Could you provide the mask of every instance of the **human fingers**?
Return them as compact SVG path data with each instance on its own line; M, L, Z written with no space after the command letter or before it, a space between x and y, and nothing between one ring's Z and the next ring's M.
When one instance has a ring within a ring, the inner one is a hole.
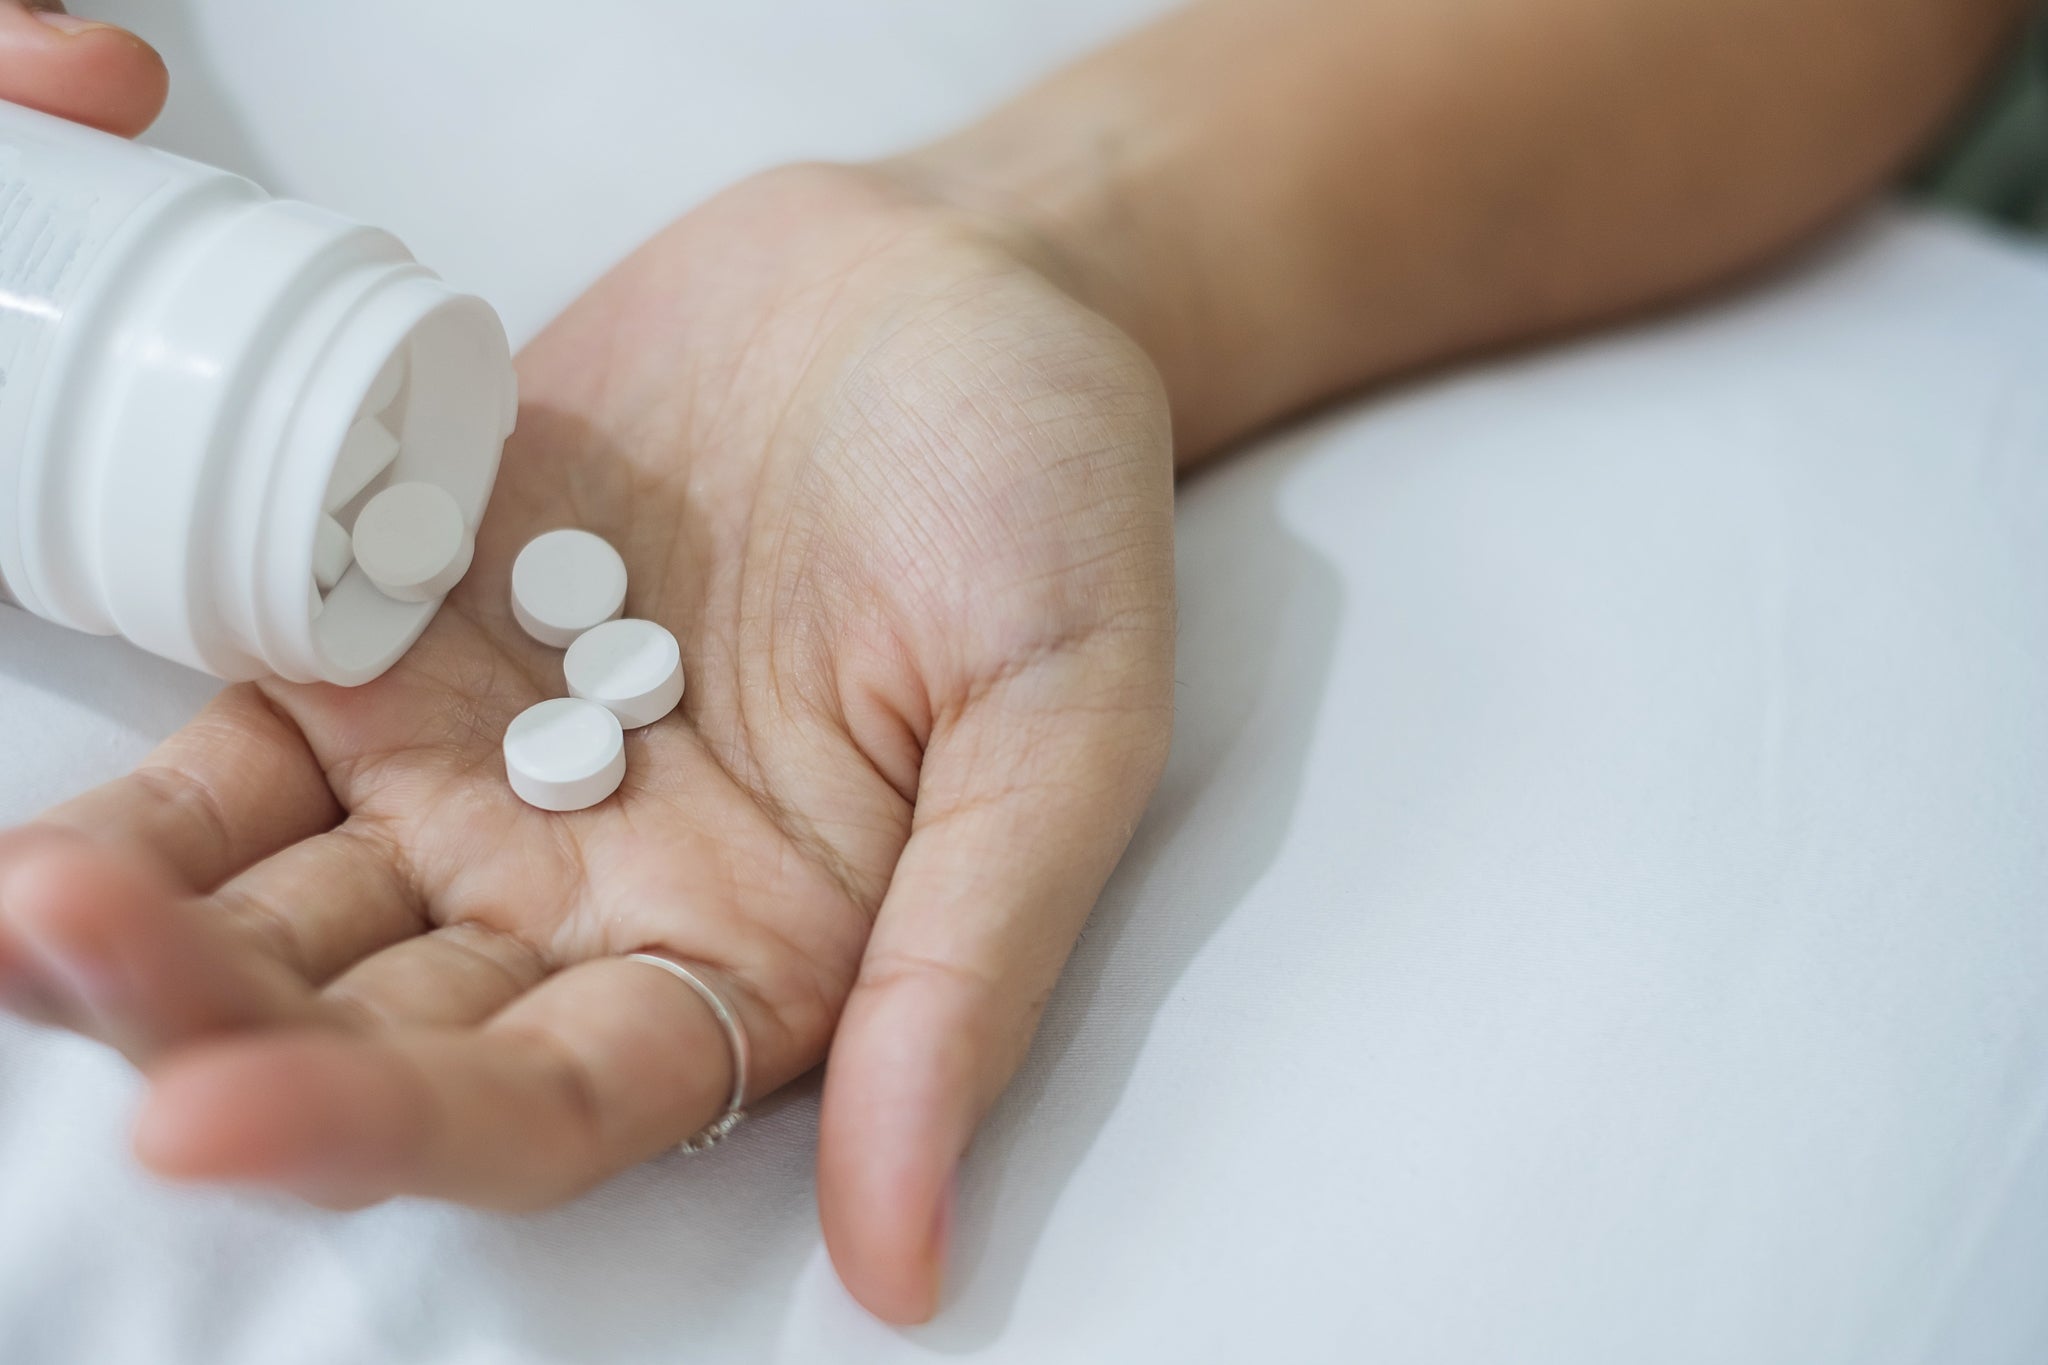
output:
M251 1026L313 1019L321 1007L305 983L280 963L250 952L195 906L157 868L123 851L101 848L55 831L41 832L12 859L0 881L0 925L12 947L9 972L25 982L32 1015L107 1042L144 1066L167 1047L189 1039Z
M0 0L0 98L129 137L143 131L161 111L168 87L168 74L160 55L142 39L121 28L66 14L55 0L25 5L15 0Z
M311 986L325 985L379 954L429 931L426 905L398 841L372 821L357 818L333 830L289 845L228 881L202 903L204 912L222 923L252 949L280 961Z
M735 1061L716 1015L695 992L663 970L621 958L601 958L563 970L477 1028L404 1026L349 1034L308 1032L234 1040L182 1054L161 1069L139 1123L135 1145L146 1165L173 1178L269 1182L326 1205L359 1206L403 1193L492 1207L533 1208L558 1202L691 1136L724 1111ZM692 965L728 1003L752 1042L756 1095L780 1085L809 1064L797 1039L734 973Z
M1144 648L1080 651L1013 675L936 736L925 754L913 831L881 909L832 1046L824 1091L819 1158L820 1211L828 1248L850 1291L876 1315L900 1324L926 1320L938 1307L955 1171L978 1125L1019 1066L1071 945L1127 843L1162 766L1170 727L1170 652L1161 627Z
M8 883L18 863L61 846L72 871L24 881L0 908L0 973L37 1016L74 1020L76 1012L46 1007L76 992L62 983L63 964L21 942L15 924L18 915L61 947L76 906L84 943L120 941L117 927L97 923L108 917L152 917L153 906L211 890L247 867L332 825L342 814L301 734L251 688L227 690L132 773L53 810L35 825L0 836L0 884ZM107 875L127 893L98 902L69 892L74 881L94 882L93 875L74 865L92 853L123 865Z
M542 953L516 936L473 921L451 923L393 944L355 964L328 987L327 997L370 1019L393 1024L427 1025L477 1024L487 1020L548 977L551 967Z
M206 893L281 849L337 825L343 814L301 732L250 686L228 688L132 772L49 812L40 822L76 831L96 842L153 858L190 893Z
M290 846L206 897L193 898L158 867L123 846L105 847L58 828L33 828L12 836L5 880L0 880L0 941L12 945L12 971L27 1014L105 1040L143 1067L175 1047L227 1031L353 1019L345 1007L315 995L316 987L390 945L424 931L424 918L395 849L388 841L346 826Z

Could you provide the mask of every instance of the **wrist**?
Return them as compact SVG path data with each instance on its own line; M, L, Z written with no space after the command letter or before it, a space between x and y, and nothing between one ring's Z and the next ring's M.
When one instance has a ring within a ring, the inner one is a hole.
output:
M1146 189L1141 158L1123 131L1135 123L1073 100L1048 98L1011 107L976 126L891 160L878 167L908 189L991 238L1084 306L1109 319L1142 346L1162 376L1173 409L1178 462L1185 464L1243 429L1226 388L1211 381L1220 356L1211 344L1219 281L1213 272L1189 268L1184 235L1153 230L1175 216Z

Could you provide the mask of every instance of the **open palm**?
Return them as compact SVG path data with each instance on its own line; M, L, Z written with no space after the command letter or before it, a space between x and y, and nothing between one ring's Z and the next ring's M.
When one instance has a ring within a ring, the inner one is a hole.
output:
M734 1005L753 1043L756 1099L830 1057L821 1141L820 1198L828 1241L853 1291L882 1315L910 1321L931 1312L950 1176L976 1125L1021 1058L1046 994L1159 774L1171 709L1171 464L1165 406L1149 363L1125 337L991 239L871 173L819 167L782 171L739 187L678 223L594 288L521 358L524 406L471 573L421 643L390 675L360 690L268 684L232 689L138 772L0 841L0 984L16 1007L119 1045L153 1081L137 1142L146 1162L172 1175L270 1183L340 1206L411 1192L512 1208L559 1200L690 1135L719 1113L732 1080L724 1034L692 991L620 955L654 949L693 964ZM506 787L498 742L520 709L563 690L560 656L519 632L506 601L511 558L532 534L566 524L606 536L630 566L628 613L664 622L681 638L689 689L682 714L630 736L623 791L590 811L556 816L522 806Z

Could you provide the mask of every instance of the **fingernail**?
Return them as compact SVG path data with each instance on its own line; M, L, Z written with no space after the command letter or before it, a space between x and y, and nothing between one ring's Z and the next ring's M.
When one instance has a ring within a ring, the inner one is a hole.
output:
M47 26L67 34L76 34L95 29L112 28L113 25L81 18L57 11L32 10L33 15Z

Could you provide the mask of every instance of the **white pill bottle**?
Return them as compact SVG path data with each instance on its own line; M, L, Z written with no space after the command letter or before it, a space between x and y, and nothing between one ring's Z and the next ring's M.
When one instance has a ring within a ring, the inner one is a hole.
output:
M389 599L348 563L347 532L362 504L393 481L429 481L451 492L473 531L487 502L516 412L516 384L504 328L489 306L442 283L390 236L304 204L275 200L241 177L0 102L0 598L71 629L123 637L147 650L232 681L266 675L355 686L382 674L419 638L441 603Z

